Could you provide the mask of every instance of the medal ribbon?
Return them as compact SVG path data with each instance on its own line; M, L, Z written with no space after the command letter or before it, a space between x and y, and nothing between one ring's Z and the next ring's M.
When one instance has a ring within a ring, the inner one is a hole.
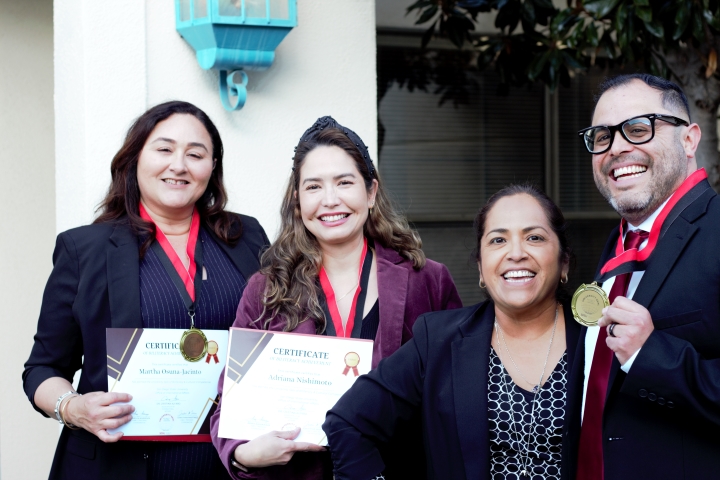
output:
M647 245L640 251L636 248L625 250L623 245L624 231L627 223L625 219L621 219L619 236L615 251L616 256L607 261L601 269L598 284L612 277L624 273L645 269L641 264L650 258L657 244L662 233L666 230L665 222L670 217L670 223L678 217L670 215L674 208L694 187L707 178L706 171L702 167L689 176L673 194L654 222L650 231Z
M197 265L195 257L196 247L199 234L200 222L200 217L196 208L193 209L191 224L186 248L186 252L189 258L189 268L186 270L181 260L165 235L149 215L141 202L139 208L140 217L145 220L154 224L156 228L156 239L169 259L184 285L186 291L193 303L196 298L195 283L194 279L197 271Z
M358 298L363 288L360 281L368 249L367 240L365 238L358 271L358 285L355 291L345 328L343 328L343 323L336 303L334 291L324 268L321 268L319 276L320 283L326 299L326 303L334 328L337 337L349 338L352 334L356 316L356 310L358 307Z

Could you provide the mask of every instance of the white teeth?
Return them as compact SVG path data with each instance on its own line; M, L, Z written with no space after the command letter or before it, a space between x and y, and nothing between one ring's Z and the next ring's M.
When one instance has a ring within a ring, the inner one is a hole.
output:
M630 166L624 167L613 170L613 174L616 179L622 176L626 175L639 176L635 174L640 174L646 171L648 167L636 165L632 165Z
M164 182L173 185L184 185L189 183L189 182L182 180L167 179L163 179Z
M507 279L512 278L531 277L535 277L535 273L525 270L521 270L517 271L511 271L507 272L502 276Z
M332 222L340 220L350 215L348 214L339 214L335 215L330 215L322 216L319 218L323 221L328 222Z

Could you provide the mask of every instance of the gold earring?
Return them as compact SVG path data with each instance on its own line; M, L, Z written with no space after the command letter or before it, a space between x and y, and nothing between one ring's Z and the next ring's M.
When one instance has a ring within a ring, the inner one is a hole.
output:
M479 283L479 287L482 289L486 288L486 284L484 283L482 278L480 278Z

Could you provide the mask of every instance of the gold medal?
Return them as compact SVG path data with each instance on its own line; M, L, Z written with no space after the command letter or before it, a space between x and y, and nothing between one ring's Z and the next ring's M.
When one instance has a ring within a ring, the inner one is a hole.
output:
M204 333L193 325L190 329L184 332L180 340L179 348L181 353L186 360L192 362L196 362L202 359L206 354L208 347L207 339Z
M602 309L610 305L608 297L602 288L598 286L596 282L593 282L589 285L583 284L577 289L572 298L571 305L572 314L577 322L585 326L597 326L599 320L602 316Z

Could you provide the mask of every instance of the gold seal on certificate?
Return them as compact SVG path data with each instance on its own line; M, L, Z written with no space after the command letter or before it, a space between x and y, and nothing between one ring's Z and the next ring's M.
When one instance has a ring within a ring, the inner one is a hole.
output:
M342 375L347 375L351 368L356 378L359 374L357 367L360 362L360 356L355 352L348 352L344 358L345 367Z
M204 333L193 326L189 330L185 331L182 335L179 346L180 351L185 360L192 362L196 362L202 359L205 355L207 351L208 345L207 339Z
M599 320L602 316L602 309L610 305L608 297L602 288L598 286L596 282L587 285L583 284L577 289L572 298L571 304L571 308L573 316L577 322L585 326L596 326Z

